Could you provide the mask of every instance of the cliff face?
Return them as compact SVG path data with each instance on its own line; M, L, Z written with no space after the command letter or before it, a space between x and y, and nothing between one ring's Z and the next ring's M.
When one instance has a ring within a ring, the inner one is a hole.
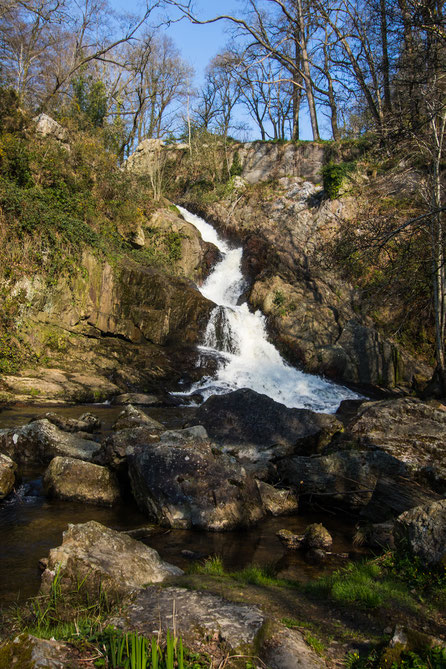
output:
M15 399L40 401L55 400L88 401L103 399L119 392L130 390L155 390L171 386L180 376L178 356L184 357L184 371L195 366L193 349L206 325L213 304L202 296L188 276L200 281L206 273L217 250L202 241L195 229L170 211L159 210L141 233L138 244L141 253L144 249L143 234L150 238L151 248L155 234L161 250L168 254L170 243L171 257L163 267L151 266L124 256L112 263L85 251L75 274L62 276L53 284L43 275L25 276L15 282L3 280L2 293L18 302L19 343L22 350L27 350L32 363L18 373L2 375L1 390L7 395L13 393Z

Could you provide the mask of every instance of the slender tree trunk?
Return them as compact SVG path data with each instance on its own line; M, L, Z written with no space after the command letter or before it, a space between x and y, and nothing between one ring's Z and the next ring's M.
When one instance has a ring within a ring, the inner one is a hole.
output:
M388 50L387 20L386 7L386 0L380 0L380 24L381 32L382 54L383 88L384 86L384 110L386 114L390 113L392 108L390 86L390 70Z
M313 140L316 141L320 140L320 136L318 126L316 107L314 98L310 68L310 64L307 47L305 32L305 26L304 22L302 0L297 0L297 6L298 10L301 44L303 70L305 82L305 88L309 109L313 136Z

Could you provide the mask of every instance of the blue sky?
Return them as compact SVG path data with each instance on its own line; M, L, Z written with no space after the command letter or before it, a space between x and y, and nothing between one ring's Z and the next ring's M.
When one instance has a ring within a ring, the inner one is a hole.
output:
M206 66L215 55L224 48L230 37L227 32L228 26L226 22L220 21L212 24L200 25L195 25L184 19L176 23L172 23L165 31L170 36L186 61L194 67L195 73L195 85L198 89L202 83ZM194 0L195 14L201 18L209 18L221 14L237 14L243 5L243 0ZM123 10L138 13L142 13L146 5L134 0L111 0L112 5L118 10ZM309 120L304 113L301 119L301 139L312 139ZM259 134L251 123L253 129L249 136L242 139L257 139ZM239 110L239 120L249 123L249 119Z

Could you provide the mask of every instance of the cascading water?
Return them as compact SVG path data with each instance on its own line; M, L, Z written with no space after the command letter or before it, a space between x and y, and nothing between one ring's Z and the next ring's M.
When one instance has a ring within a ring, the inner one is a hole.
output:
M251 313L246 302L239 305L240 298L246 286L241 270L242 248L232 248L220 238L214 228L200 217L192 214L182 207L178 207L184 218L198 229L205 241L211 242L220 250L222 257L200 290L203 295L217 304L210 317L201 350L208 355L215 355L219 360L219 366L213 378L205 377L192 387L190 394L198 392L206 399L211 395L222 394L241 388L249 388L257 392L265 394L288 407L306 408L321 412L335 412L342 400L360 397L348 389L317 376L304 373L287 364L273 345L267 338L265 318L260 311Z

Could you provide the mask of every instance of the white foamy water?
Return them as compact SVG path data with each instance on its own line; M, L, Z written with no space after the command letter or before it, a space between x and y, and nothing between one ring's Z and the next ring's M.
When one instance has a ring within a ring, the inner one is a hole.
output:
M206 400L211 395L222 394L241 388L249 388L257 392L265 394L288 407L306 408L321 412L335 412L342 400L359 398L357 394L344 387L314 375L306 374L285 362L276 348L267 338L265 317L260 311L250 312L247 303L238 304L246 285L241 270L242 248L232 248L220 238L214 228L200 217L192 214L182 207L178 207L185 219L199 230L204 240L214 243L223 255L200 290L203 295L218 305L212 312L201 348L204 354L217 356L220 361L216 374L213 378L205 377L193 386L190 393L200 392Z

